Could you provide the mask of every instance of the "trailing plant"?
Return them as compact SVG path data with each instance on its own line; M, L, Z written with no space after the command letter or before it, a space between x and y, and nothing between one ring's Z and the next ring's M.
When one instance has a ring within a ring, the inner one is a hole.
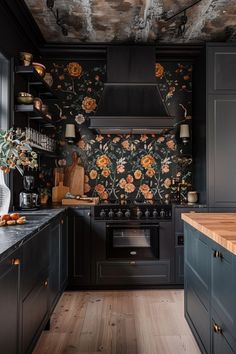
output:
M23 176L24 172L24 168L27 167L33 169L38 167L37 158L37 153L33 151L28 141L25 136L25 133L20 130L22 129L15 129L11 128L8 130L0 130L0 169L6 173L9 173L13 169L17 169Z

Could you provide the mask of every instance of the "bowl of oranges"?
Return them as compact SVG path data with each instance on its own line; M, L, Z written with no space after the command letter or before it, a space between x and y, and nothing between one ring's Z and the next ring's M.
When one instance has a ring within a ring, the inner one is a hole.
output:
M18 213L13 213L11 214L5 214L1 216L0 217L0 227L4 226L21 225L25 224L26 222L26 217L24 216L22 216Z

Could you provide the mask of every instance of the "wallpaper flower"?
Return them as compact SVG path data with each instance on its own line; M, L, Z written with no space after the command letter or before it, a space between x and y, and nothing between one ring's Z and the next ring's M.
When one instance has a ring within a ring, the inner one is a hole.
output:
M175 137L175 130L162 131L158 134L152 135L100 135L94 136L87 128L89 115L94 114L101 96L106 73L103 65L94 66L92 62L62 62L58 63L50 63L50 72L53 77L53 87L60 95L60 103L54 104L55 113L60 117L62 122L57 129L58 138L61 149L61 157L58 164L70 164L72 152L77 151L80 156L86 172L85 181L85 193L91 196L99 196L102 200L119 198L138 199L169 199L171 195L171 184L172 178L177 176L191 183L191 171L190 167L184 169L175 162L175 158L183 148L180 141ZM169 63L156 63L156 77L163 99L166 103L171 115L176 116L176 126L180 121L191 120L192 100L192 66L188 63L169 62ZM81 138L75 145L68 145L63 138L64 124L69 122L75 123L80 134ZM191 144L188 148L188 154L191 154Z

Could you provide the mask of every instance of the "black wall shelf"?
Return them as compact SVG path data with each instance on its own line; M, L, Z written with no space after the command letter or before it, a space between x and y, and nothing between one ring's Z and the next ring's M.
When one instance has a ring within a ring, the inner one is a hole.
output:
M37 91L40 97L44 99L56 99L58 98L56 94L47 83L37 72L34 68L33 66L16 66L15 69L15 73L18 74L24 75L27 77L29 85L34 87Z
M60 121L54 121L46 116L43 112L35 108L34 105L29 104L27 105L23 104L19 104L15 106L15 112L28 113L29 113L29 119L34 120L39 120L43 122L41 123L49 123L53 125Z

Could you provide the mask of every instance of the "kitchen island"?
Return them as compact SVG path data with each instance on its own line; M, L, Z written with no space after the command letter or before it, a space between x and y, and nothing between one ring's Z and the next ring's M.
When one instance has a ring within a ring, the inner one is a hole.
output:
M181 214L184 221L185 253L185 317L203 353L236 353L236 213L192 213L190 214Z

